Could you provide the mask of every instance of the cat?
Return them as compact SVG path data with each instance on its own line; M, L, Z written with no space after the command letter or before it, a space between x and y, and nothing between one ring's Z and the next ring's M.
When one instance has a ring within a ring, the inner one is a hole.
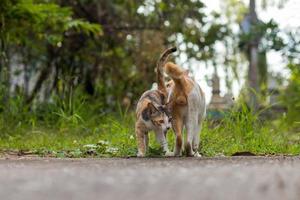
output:
M137 104L136 113L135 134L136 134L138 150L137 157L144 157L146 154L146 150L148 149L149 139L148 133L152 130L155 132L156 138L162 147L164 152L166 156L170 156L172 153L169 151L166 136L167 131L171 128L171 117L167 108L166 104L166 100L167 92L164 80L163 73L159 70L165 63L170 54L176 51L175 47L165 50L159 59L157 63L157 77L158 89L154 90L149 90L143 93L139 100Z
M171 62L167 62L160 70L165 72L172 79L167 84L167 103L170 108L172 117L172 127L175 134L176 140L175 138L174 156L180 156L182 153L182 140L183 128L185 127L187 135L185 143L185 151L187 156L193 156L197 157L201 156L198 151L200 138L201 125L204 118L206 114L206 110L205 95L200 87L193 78L188 76L188 72L184 70L177 65Z

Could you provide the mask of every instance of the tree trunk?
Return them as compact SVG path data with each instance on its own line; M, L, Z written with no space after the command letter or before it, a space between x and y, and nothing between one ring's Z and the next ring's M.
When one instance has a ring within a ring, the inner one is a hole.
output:
M5 106L8 101L10 96L10 72L9 49L7 43L7 36L2 32L4 31L0 29L0 82L1 86L4 86L3 90L1 91L2 93L2 102Z
M252 109L256 110L258 106L258 100L257 96L259 91L258 78L258 70L257 66L258 60L258 50L256 45L251 45L250 48L250 61L248 75L249 87L251 88L249 92L249 104Z
M48 44L48 49L47 62L46 66L43 68L35 85L31 93L26 100L26 104L28 104L32 103L32 102L36 96L40 91L44 82L48 77L52 69L52 64L55 56L54 49L49 45Z
M251 88L249 92L249 106L254 110L256 110L258 106L258 100L257 96L259 93L258 74L258 38L253 37L252 41L250 41L249 58L249 62L248 81L249 87ZM257 15L255 9L255 0L250 0L249 10L250 14L250 18L252 26L254 28L258 21Z
M27 99L29 95L29 83L30 79L29 70L29 66L28 66L30 62L31 58L30 53L26 53L29 52L27 48L25 46L22 50L23 64L23 71L24 75L23 77L24 85L24 89L23 87L24 91L25 99Z

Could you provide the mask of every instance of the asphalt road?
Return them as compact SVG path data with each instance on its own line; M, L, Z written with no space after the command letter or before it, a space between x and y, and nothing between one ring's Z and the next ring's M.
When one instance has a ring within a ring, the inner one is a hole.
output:
M284 199L300 200L300 157L274 157L270 158L254 157L236 157L234 158L163 158L139 159L135 158L125 159L63 159L20 158L0 159L0 200L21 200L76 199L123 200L150 200L203 199L207 200L220 199L236 200L259 199L269 200Z

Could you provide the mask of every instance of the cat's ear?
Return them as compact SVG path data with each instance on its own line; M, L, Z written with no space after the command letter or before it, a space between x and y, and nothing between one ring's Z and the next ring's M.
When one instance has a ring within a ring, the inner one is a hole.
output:
M152 102L149 102L147 106L147 109L150 115L151 115L158 111L158 110Z
M164 106L166 111L166 113L169 115L167 116L171 115L172 111L172 101L167 102Z
M150 120L152 114L156 112L156 109L154 105L150 102L149 102L146 107L142 112L142 118L146 121Z
M166 95L166 93L159 90L158 89L158 94L159 94L162 101L162 104L165 104L166 100L167 93Z

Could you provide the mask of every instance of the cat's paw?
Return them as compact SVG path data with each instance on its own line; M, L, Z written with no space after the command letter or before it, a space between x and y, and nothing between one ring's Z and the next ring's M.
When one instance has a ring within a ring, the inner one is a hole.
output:
M200 155L199 152L195 152L193 156L198 158L202 157L201 153Z

